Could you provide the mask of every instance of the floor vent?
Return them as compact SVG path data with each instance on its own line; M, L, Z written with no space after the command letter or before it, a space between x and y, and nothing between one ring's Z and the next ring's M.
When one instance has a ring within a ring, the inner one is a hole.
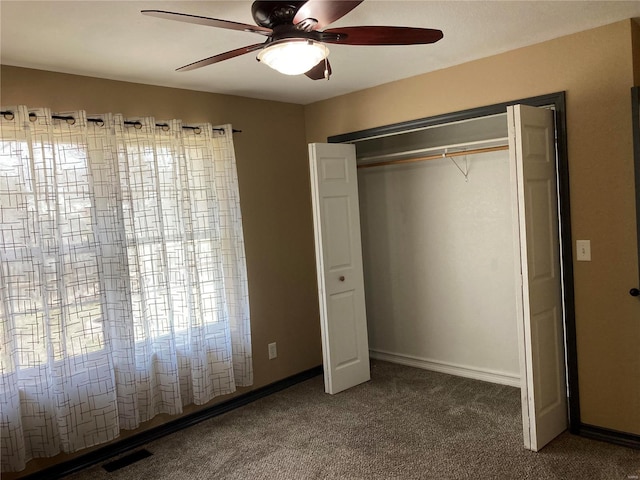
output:
M103 465L102 468L108 472L112 472L132 464L138 461L148 457L152 455L152 453L145 449L142 449L135 452Z

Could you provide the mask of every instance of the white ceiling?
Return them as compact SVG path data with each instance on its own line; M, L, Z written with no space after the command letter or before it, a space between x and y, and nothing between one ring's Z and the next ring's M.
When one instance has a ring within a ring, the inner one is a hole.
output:
M444 31L444 39L433 45L377 47L330 45L333 74L330 81L313 81L304 76L291 77L280 74L257 62L253 53L188 72L174 72L176 68L215 54L263 41L260 35L159 19L141 15L141 9L160 9L254 24L250 11L251 1L118 1L60 1L0 0L1 34L0 62L4 64L149 84L305 104L388 82L443 68L628 18L640 18L640 1L395 1L367 0L330 27L365 25L391 25L436 28Z

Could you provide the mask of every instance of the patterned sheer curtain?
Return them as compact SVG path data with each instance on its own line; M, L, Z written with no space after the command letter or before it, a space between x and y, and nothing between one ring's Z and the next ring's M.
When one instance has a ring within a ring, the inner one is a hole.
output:
M152 117L126 121L121 115L105 114L89 120L83 111L54 115L47 109L31 109L21 106L2 109L13 113L0 116L0 435L2 471L20 471L29 459L75 451L114 439L122 429L133 429L160 413L179 414L185 404L201 404L252 383L252 370L247 279L231 126L214 130L210 124L185 129L177 119L158 126Z

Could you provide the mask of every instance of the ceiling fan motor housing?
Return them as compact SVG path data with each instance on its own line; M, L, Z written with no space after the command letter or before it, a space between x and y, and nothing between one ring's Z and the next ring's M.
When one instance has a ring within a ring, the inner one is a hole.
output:
M251 8L253 18L257 25L267 28L272 28L284 24L292 24L294 18L299 8L307 2L305 0L301 1L254 1Z

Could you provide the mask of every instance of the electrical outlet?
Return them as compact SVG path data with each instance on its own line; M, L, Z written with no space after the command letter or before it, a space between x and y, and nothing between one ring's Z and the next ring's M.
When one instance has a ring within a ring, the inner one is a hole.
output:
M269 359L275 359L277 356L277 347L275 342L268 344L268 351Z

